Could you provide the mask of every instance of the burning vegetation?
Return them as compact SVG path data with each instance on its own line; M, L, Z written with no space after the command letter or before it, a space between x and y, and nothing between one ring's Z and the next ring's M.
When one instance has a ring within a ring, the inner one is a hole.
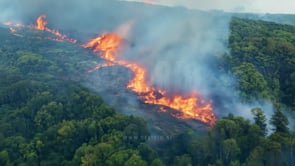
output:
M46 25L49 23L45 21L46 16L44 15L42 15L38 17L36 21L37 25L34 27L38 30L40 30L44 31L46 28L47 30Z
M9 21L4 22L3 24L10 27L10 31L15 34L16 30L15 28L29 28L48 32L54 35L56 37L54 38L50 38L52 37L47 38L50 40L59 41L64 41L74 43L78 42L77 41L77 40L69 38L65 35L61 33L57 30L51 29L46 26L49 23L44 19L46 19L46 15L41 15L37 18L36 23L36 25L27 25L27 26L20 23L13 23Z
M92 39L88 43L80 45L85 48L91 49L98 55L103 59L106 60L106 63L98 65L94 68L87 72L92 72L99 69L103 67L107 67L117 65L123 66L131 70L134 74L133 80L130 80L126 87L139 95L139 97L144 103L165 106L171 109L177 110L179 114L170 114L179 119L193 119L198 120L207 124L211 126L216 122L216 118L213 112L211 102L207 102L200 98L199 94L193 93L184 96L180 95L172 95L168 94L165 90L160 89L154 86L150 86L147 82L147 69L143 66L139 64L120 59L119 57L119 49L123 42L123 38L119 34L113 33L107 33ZM76 43L77 40L69 38L65 35L56 30L50 29L47 26L46 15L40 15L36 21L36 25L31 25L27 26L20 24L14 24L10 22L5 22L4 25L10 26L10 31L13 33L17 31L13 28L21 28L25 27L48 32L57 37L55 38L49 38L47 39L58 41L64 41L69 42ZM164 111L164 107L161 107L160 111Z
M153 86L148 85L146 81L146 68L139 64L133 63L128 61L122 60L118 57L118 50L122 43L122 38L118 34L112 33L107 33L92 39L87 43L82 45L82 47L91 49L101 57L107 61L105 65L101 65L95 69L99 69L101 67L109 66L110 64L114 65L114 64L123 66L131 70L134 74L134 78L128 82L127 88L138 94L140 99L149 104L155 104L165 106L179 111L179 115L172 115L177 118L182 119L195 119L203 122L211 126L215 123L216 119L214 115L211 103L207 103L203 100L196 94L190 94L185 97L180 95L169 96L166 91Z

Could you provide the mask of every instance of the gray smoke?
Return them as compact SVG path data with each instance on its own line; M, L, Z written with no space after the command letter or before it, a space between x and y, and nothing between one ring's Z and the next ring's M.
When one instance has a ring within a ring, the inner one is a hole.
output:
M229 51L227 47L229 34L230 33L229 26L231 15L221 12L204 12L177 7L173 8L160 6L150 6L138 3L124 2L120 2L112 0L65 0L61 1L57 0L0 0L0 23L9 20L28 24L33 23L40 14L44 14L47 16L48 26L58 29L65 29L86 32L98 33L112 31L126 22L133 20L134 24L126 39L128 46L123 49L121 54L122 58L142 64L148 69L147 74L147 81L152 85L162 89L166 90L170 93L186 94L192 92L196 92L206 99L212 99L216 112L219 116L225 115L229 112L246 117L251 117L250 110L258 105L249 105L241 104L233 87L235 81L233 77L219 70L216 64L217 59ZM268 104L263 110L267 111L271 109Z
M137 22L131 35L129 40L134 42L134 46L123 53L126 58L139 62L148 68L149 83L153 85L171 92L181 92L188 93L192 91L198 91L203 95L208 96L218 89L222 89L222 85L215 81L223 77L220 75L216 78L216 68L212 62L213 59L227 52L227 42L229 34L229 25L230 17L224 14L224 16L210 15L205 13L192 12L182 9L162 12L160 11L151 16L145 17Z
M35 20L39 15L44 14L47 16L48 26L61 29L71 29L83 31L96 31L103 30L105 31L121 24L125 17L129 17L129 15L124 13L124 7L118 3L114 0L102 0L98 1L94 0L61 0L53 0L49 1L45 0L0 0L0 22L10 20L14 22L19 22L27 24L35 23Z
M235 80L233 76L221 71L217 64L218 59L228 52L229 23L231 18L230 14L219 12L200 12L178 8L174 8L170 10L161 10L151 15L144 16L136 22L127 40L131 42L132 46L123 51L124 58L141 64L147 67L147 76L149 84L159 88L163 89L172 94L180 94L185 95L195 91L208 101L212 98L217 116L224 116L230 113L250 119L254 119L251 113L251 109L255 107L261 107L265 112L269 120L273 111L271 103L267 102L242 104L238 95L234 88Z

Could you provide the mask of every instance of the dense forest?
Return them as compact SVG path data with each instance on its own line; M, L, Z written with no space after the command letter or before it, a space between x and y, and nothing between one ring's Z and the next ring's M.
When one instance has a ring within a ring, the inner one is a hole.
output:
M218 60L221 69L237 78L236 88L244 102L258 101L262 99L270 100L274 105L275 109L269 124L261 108L253 108L254 123L242 117L235 117L231 114L218 120L214 126L205 133L201 135L190 129L172 137L150 141L150 134L146 122L138 117L124 115L119 113L104 103L103 99L81 85L77 81L82 74L94 64L94 59L87 51L74 44L51 41L37 36L46 36L46 33L32 30L24 30L23 35L9 33L8 29L0 29L0 154L0 165L10 166L15 165L29 166L36 165L130 165L150 165L154 166L171 165L180 166L199 165L232 166L295 165L295 135L288 127L289 121L282 111L295 112L295 27L290 25L283 25L269 22L237 18L233 18L230 24L231 33L229 40L230 53ZM268 123L272 131L268 131Z
M229 39L229 46L231 49L231 55L229 58L230 66L234 75L238 76L238 88L243 99L247 101L252 100L257 100L260 98L270 99L274 102L282 103L291 107L293 107L293 112L295 105L295 60L295 30L294 26L288 25L282 25L269 22L249 20L246 20L234 18L231 24L231 28L232 32Z
M80 86L71 76L77 77L85 72L87 64L91 63L91 59L87 55L80 47L65 43L26 37L17 35L12 35L5 29L1 29L1 46L0 51L1 55L0 108L0 165L97 165L132 165L132 163L143 165L150 163L161 163L161 160L157 158L154 151L147 146L142 139L134 140L129 140L124 137L129 136L148 136L148 131L145 123L142 119L117 113L103 102L102 98L91 93L86 89ZM31 32L26 32L27 36ZM149 154L149 157L144 154Z

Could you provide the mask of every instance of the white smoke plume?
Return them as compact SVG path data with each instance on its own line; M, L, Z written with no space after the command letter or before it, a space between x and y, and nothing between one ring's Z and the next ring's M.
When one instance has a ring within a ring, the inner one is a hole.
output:
M197 92L208 101L213 99L213 104L218 116L226 115L229 111L240 116L249 115L251 108L247 110L240 108L248 108L248 106L241 104L232 85L235 80L229 75L219 70L215 63L216 59L229 51L227 47L230 30L229 23L232 15L221 12L204 12L192 10L188 10L184 8L172 8L160 6L150 6L136 3L122 2L111 0L104 0L100 1L92 0L65 0L61 1L55 0L50 1L40 0L2 0L0 3L0 22L9 20L30 23L34 22L36 17L42 14L47 14L48 26L58 27L55 29L72 29L80 31L99 33L116 30L121 25L131 20L134 25L126 37L129 47L125 48L121 54L122 58L130 60L143 65L147 68L147 81L152 85L167 90L170 94L177 93L185 94L193 92Z

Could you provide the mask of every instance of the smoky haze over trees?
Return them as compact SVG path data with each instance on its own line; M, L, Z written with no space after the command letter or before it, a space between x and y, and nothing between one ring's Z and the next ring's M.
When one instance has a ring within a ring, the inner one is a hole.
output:
M154 6L143 12L140 4L132 3L128 11L124 10L129 4L125 2L103 1L36 1L14 1L0 2L1 13L0 20L8 20L32 23L39 14L47 14L49 26L70 30L74 29L77 36L86 32L97 33L116 30L118 26L130 20L135 20L130 33L125 36L125 46L122 50L122 57L148 67L149 83L171 91L171 93L181 93L197 90L206 98L213 100L216 113L220 116L230 112L234 113L221 118L207 131L192 130L190 125L186 125L184 130L176 132L167 139L150 142L146 139L138 139L150 135L148 123L139 117L129 116L118 113L126 105L131 109L138 108L124 100L116 111L104 103L103 98L113 91L106 91L100 98L96 95L94 85L84 83L84 73L100 60L88 51L75 44L45 40L46 32L24 29L18 31L22 35L9 33L8 28L0 28L0 69L1 73L0 90L0 165L164 165L295 165L295 157L293 125L291 116L294 111L294 84L295 26L283 25L262 21L236 18L224 13L191 11L181 8L169 8ZM103 71L120 78L117 74L128 76L128 71L114 72L113 68L107 68ZM275 107L255 107L248 103L263 102L268 101ZM175 120L176 126L182 124ZM286 115L286 110L292 113ZM167 129L172 127L166 124ZM100 88L108 85L102 84ZM102 77L96 79L108 79ZM166 123L164 118L162 123Z
M127 45L119 55L126 59L139 63L147 68L147 80L150 84L165 90L172 94L188 94L195 91L208 100L215 97L218 102L219 113L223 115L227 114L226 107L238 107L235 103L239 103L238 96L230 92L234 91L230 86L236 81L230 76L221 72L215 64L215 59L230 51L226 48L228 44L229 30L230 14L222 13L211 13L187 10L183 8L170 8L158 6L149 6L137 3L131 3L112 1L93 1L89 0L85 1L37 1L33 0L25 3L16 1L3 2L2 20L13 20L27 23L28 24L32 23L38 15L43 14L47 15L48 26L57 29L67 29L82 32L100 33L104 32L115 31L117 27L129 21L134 21L129 34L125 38ZM88 38L86 37L79 37L84 43ZM227 102L235 100L234 103ZM224 85L219 83L224 81Z

